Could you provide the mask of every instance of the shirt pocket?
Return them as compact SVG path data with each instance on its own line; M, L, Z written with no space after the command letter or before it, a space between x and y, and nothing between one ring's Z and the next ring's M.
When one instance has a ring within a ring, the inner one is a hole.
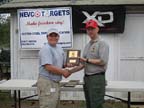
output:
M93 51L95 52L89 52L89 57L87 58L99 58L99 54L98 51Z

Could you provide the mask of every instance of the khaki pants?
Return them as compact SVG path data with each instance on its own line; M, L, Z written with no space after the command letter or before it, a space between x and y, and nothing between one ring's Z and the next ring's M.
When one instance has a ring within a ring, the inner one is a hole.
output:
M59 102L60 92L59 87L60 89L59 84L59 83L49 80L43 77L40 77L38 78L37 87L39 99L40 108L55 108L57 107Z

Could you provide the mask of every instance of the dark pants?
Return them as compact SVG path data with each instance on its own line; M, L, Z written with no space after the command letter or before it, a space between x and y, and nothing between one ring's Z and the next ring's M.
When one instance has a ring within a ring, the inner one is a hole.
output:
M84 84L85 82L84 87L83 85L85 95L86 103L87 108L103 108L104 99L105 91L105 75L94 75L90 76L85 76L84 79Z

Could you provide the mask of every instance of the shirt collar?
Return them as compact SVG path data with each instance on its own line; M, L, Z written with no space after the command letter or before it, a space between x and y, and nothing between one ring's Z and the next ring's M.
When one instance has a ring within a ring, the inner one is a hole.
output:
M91 45L93 43L95 43L100 40L100 36L94 40L90 40Z

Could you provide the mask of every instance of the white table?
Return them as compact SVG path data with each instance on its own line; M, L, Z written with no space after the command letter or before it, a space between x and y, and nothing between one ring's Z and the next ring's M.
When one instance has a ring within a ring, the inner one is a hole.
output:
M144 92L144 82L136 81L109 81L107 82L106 91L109 92L127 92L128 94L128 98L127 98L128 100L127 101L116 97L114 97L107 95L106 96L120 100L124 102L127 102L128 108L130 108L131 102L131 92ZM81 84L79 85L74 86L76 87L62 87L61 90L64 91L83 91L83 88ZM82 83L81 81L80 83Z
M21 108L21 101L20 103L21 100L20 95L20 91L23 90L36 90L36 86L32 86L36 84L36 80L29 80L15 79L11 79L13 80L4 81L1 83L0 84L0 90L10 90L14 91L14 107L16 108L18 108L16 107ZM34 94L33 96L25 97L27 98L35 96Z
M30 80L16 79L10 79L12 80L3 81L0 85L0 90L36 90L36 87L31 87L35 84L36 84L37 81L35 80Z
M131 98L131 92L144 92L144 82L130 81L109 81L107 82L106 91L109 92L127 92L128 94L128 101L127 99L128 104L128 108L130 108ZM0 90L12 90L14 91L15 107L16 108L17 108L17 100L18 102L18 106L19 108L21 107L20 102L20 91L23 90L35 90L37 89L36 86L32 86L36 84L36 80L23 80L17 79L15 80L10 80L0 83ZM82 84L84 83L80 82L80 84L75 86L76 87L61 87L61 91L83 91ZM60 83L66 83L69 81L63 81ZM17 98L17 94L18 96L18 101Z

